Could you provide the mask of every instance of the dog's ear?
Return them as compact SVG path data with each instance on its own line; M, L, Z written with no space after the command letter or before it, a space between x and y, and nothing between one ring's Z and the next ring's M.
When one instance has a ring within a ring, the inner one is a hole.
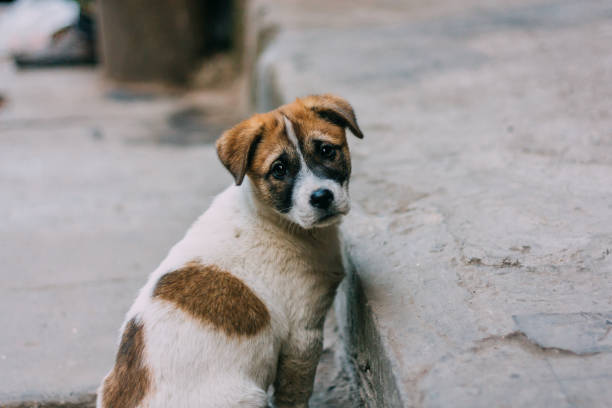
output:
M216 146L219 159L233 176L237 185L242 183L255 150L256 146L261 139L265 128L264 123L257 117L253 117L238 124L232 128L224 132L220 138L216 141Z
M312 95L302 99L305 107L313 111L323 119L342 127L348 127L355 136L361 139L363 138L363 134L357 123L353 108L345 99L331 94L325 94L321 95Z

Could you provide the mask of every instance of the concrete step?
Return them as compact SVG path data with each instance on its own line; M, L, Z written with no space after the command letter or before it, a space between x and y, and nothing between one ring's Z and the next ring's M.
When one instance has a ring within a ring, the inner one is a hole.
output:
M305 94L332 92L352 102L365 135L364 141L350 140L355 171L351 183L354 209L343 225L350 273L337 300L336 309L346 347L355 369L365 407L603 407L612 405L612 364L611 341L612 246L610 193L612 157L610 101L612 97L610 45L612 41L612 4L601 1L570 1L502 0L483 4L477 1L395 2L265 1L254 2L251 12L251 38L264 38L264 51L255 58L253 95L261 112Z

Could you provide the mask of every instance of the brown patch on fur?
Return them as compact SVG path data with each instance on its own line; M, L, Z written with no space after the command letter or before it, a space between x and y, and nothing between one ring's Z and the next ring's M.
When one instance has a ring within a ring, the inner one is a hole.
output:
M345 99L329 94L322 95L312 95L297 99L291 103L264 114L257 114L233 127L222 135L216 143L218 155L221 161L235 178L237 185L241 184L245 174L250 170L260 174L268 169L270 162L282 148L278 144L290 144L285 135L282 115L286 115L291 121L301 129L300 134L310 136L315 129L330 142L343 147L348 158L348 149L346 145L344 128L348 127L355 136L363 139L363 133L359 127L352 107ZM300 140L303 145L308 141ZM264 154L257 154L258 150Z
M182 268L162 276L156 285L153 296L173 303L194 317L223 330L229 336L236 335L253 336L269 324L270 318L269 312L263 302L240 280L231 274L213 265L203 265L195 261L187 264Z
M350 156L345 131L347 127L359 138L363 137L351 105L344 99L330 94L306 96L267 113L255 115L225 132L217 142L217 150L220 160L235 178L236 184L240 185L247 174L250 178L260 199L265 203L281 212L290 210L293 184L300 165L295 147L286 134L283 116L287 117L292 123L303 154L309 167L319 176L334 179L342 183L350 178L351 168ZM287 177L280 181L270 176L271 167L279 157L287 168ZM321 143L333 144L338 153L333 160L324 159L317 150Z
M322 95L310 95L300 100L306 108L314 112L321 118L342 127L348 127L355 136L361 139L364 137L362 132L357 123L357 120L352 107L345 99L331 94L324 94Z
M123 333L114 368L108 376L104 380L101 392L102 403L102 407L115 408L119 407L126 408L133 408L137 406L145 396L150 386L150 381L148 369L143 363L144 341L143 325L132 318L127 324Z
M342 181L349 178L351 171L350 155L346 136L345 127L349 127L358 137L363 137L357 123L352 109L348 103L340 98L327 95L309 96L279 108L291 121L302 150L303 155L311 169L329 170L329 174L325 175ZM338 153L333 161L324 160L317 154L315 141L329 143L337 147ZM333 106L337 106L336 111Z

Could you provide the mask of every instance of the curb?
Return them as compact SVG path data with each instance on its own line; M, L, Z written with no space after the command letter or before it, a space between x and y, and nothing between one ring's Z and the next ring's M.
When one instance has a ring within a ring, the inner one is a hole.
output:
M349 242L345 242L344 251L346 276L339 288L334 304L334 311L340 330L340 336L344 349L343 368L351 374L361 397L361 406L369 408L381 407L388 408L403 407L397 382L379 333L355 267L351 260ZM246 62L247 74L251 76L250 98L256 111L262 112L271 110L291 101L286 95L295 93L279 84L276 64L280 62L277 47L278 40L284 34L281 25L273 21L264 21L251 17L265 14L257 10L263 5L251 3L251 7L248 11L246 24L251 26L245 31L258 41L265 40L250 46L258 51L250 56L255 59ZM354 209L354 213L359 213L359 209ZM345 227L341 230L346 230L351 227Z

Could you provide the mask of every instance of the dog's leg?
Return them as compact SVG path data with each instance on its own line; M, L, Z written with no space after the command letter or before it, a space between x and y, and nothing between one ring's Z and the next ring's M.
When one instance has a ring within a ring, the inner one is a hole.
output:
M274 401L276 408L290 407L295 408L306 408L313 389L314 378L318 362L322 351L323 338L322 329L301 330L293 335L286 344L282 347L279 359L275 384Z
M219 408L267 408L268 397L266 392L248 380L239 380L232 378L225 381L219 380L216 384L206 388L204 392L199 394L200 407Z

